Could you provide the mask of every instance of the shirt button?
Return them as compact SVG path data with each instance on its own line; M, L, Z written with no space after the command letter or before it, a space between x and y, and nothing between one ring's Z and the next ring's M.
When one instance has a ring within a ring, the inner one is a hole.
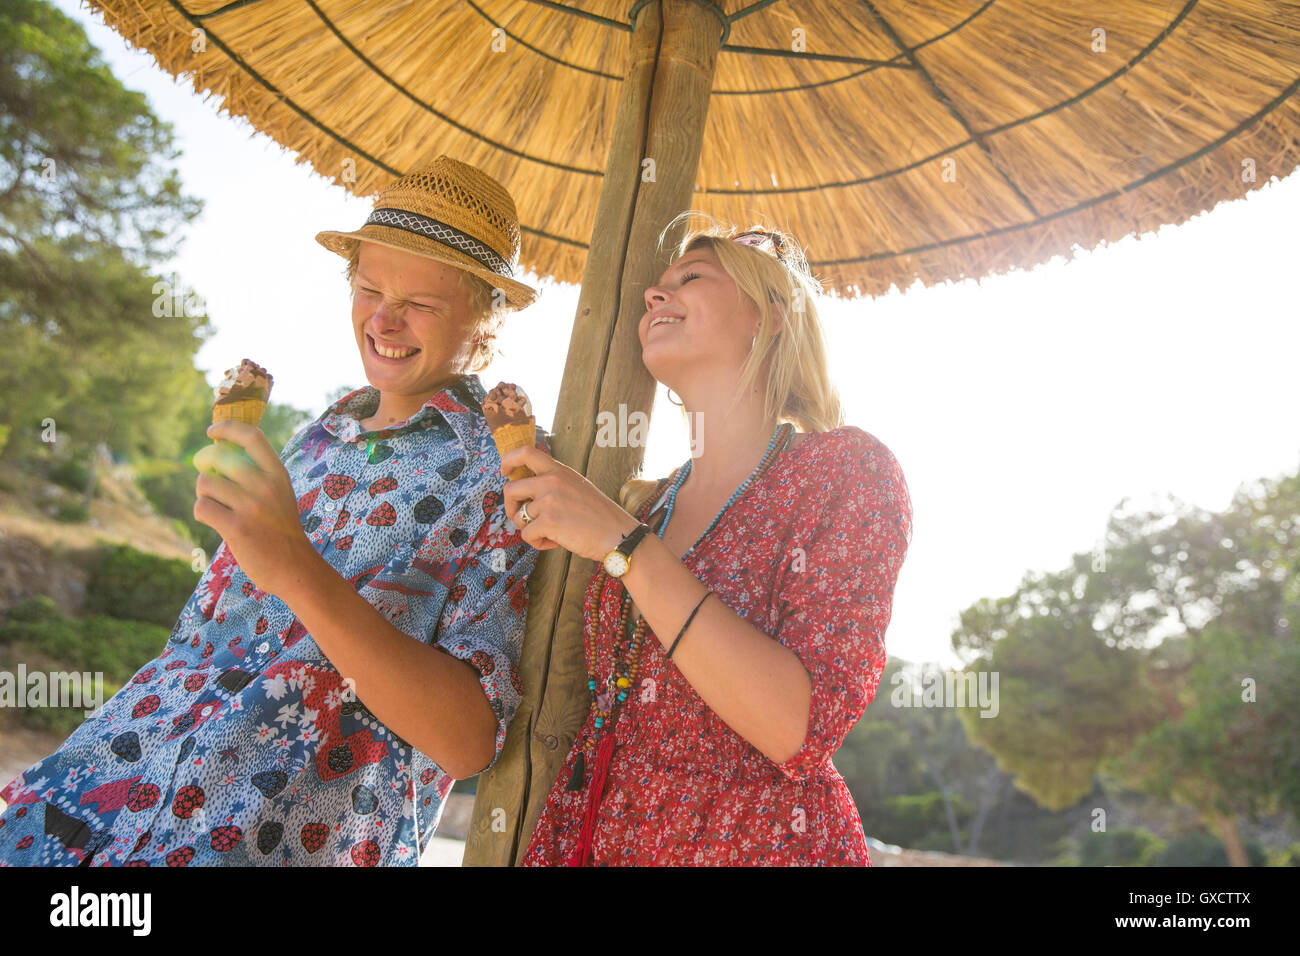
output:
M264 641L258 645L257 649L258 653L266 653L269 649L269 643Z
M330 501L325 504L326 510L334 511L336 507L335 503L332 501Z

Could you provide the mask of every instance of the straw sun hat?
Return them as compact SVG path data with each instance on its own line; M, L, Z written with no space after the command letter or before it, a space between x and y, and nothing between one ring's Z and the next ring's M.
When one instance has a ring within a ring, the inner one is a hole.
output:
M512 197L498 182L476 168L445 156L389 183L379 194L368 218L361 228L352 232L322 231L315 236L320 245L348 259L355 245L362 240L410 252L472 273L503 292L509 305L520 310L536 301L536 290L514 279L520 243L518 218Z

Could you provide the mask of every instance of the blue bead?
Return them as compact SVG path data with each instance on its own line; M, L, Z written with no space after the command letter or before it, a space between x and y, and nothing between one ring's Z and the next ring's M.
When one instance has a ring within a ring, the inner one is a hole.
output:
M777 427L769 440L767 451L754 471L737 489L692 546L691 551L710 533L727 510L742 496L755 479L769 464L778 438L787 427L784 423ZM658 531L658 536L662 539L671 519L677 494L692 468L692 462L688 460L670 490L667 497L665 518Z

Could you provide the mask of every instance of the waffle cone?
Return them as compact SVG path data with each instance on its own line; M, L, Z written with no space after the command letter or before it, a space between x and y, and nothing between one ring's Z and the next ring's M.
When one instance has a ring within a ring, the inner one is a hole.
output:
M500 426L491 432L500 456L504 457L507 453L517 448L534 446L537 440L534 419L531 415L526 422L518 422ZM524 466L518 466L508 474L508 480L518 480L532 475L531 470Z
M230 420L237 421L254 426L258 426L267 407L268 402L257 400L242 400L234 402L213 405L212 418L214 424L221 421Z

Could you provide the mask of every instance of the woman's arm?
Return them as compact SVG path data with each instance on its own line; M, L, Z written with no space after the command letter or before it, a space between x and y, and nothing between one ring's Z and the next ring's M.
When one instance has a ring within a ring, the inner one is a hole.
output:
M891 616L893 589L911 539L912 508L906 482L896 459L883 444L859 429L846 429L834 445L834 488L827 488L827 473L802 473L789 494L799 498L829 497L836 506L821 511L816 526L802 527L795 540L803 554L781 579L780 616L775 633L770 636L746 622L716 597L705 600L671 658L708 706L791 779L804 779L826 764L874 695L885 663L884 635ZM537 518L522 529L522 538L540 549L559 546L599 562L637 522L581 475L537 450L520 449L503 457L503 470L526 464L536 476L506 483L506 511L517 524L520 502L533 498L528 511ZM659 538L647 534L635 550L623 582L663 645L669 648L706 589Z
M704 702L733 730L772 761L781 765L799 752L807 734L813 681L795 654L746 621L715 596L704 600L671 659ZM647 534L635 549L623 583L666 652L707 589L655 534ZM606 552L619 544L619 535Z
M783 764L799 752L807 736L812 683L798 656L736 614L716 596L703 603L671 659L704 701L733 730L775 763ZM537 449L522 448L511 452L503 458L503 472L524 464L536 475L506 484L506 512L517 525L519 503L532 499L528 510L537 517L521 529L524 540L541 550L557 546L599 562L638 522L584 477ZM622 582L666 651L707 589L658 537L650 533L637 547Z

